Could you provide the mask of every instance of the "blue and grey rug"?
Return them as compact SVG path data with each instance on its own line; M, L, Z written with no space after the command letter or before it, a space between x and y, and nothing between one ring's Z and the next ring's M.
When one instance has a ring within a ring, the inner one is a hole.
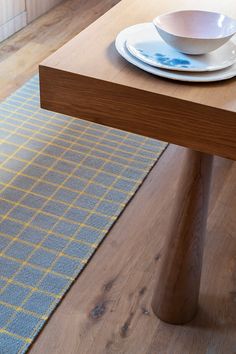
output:
M68 289L89 260L141 183L166 147L166 143L91 123L40 109L39 102L38 75L28 82L0 105L0 354L25 353L28 348Z

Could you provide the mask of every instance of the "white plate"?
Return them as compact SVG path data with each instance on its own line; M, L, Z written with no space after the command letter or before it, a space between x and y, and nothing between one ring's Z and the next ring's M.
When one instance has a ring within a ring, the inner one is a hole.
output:
M126 45L131 54L142 61L153 66L171 70L186 71L194 71L198 72L209 71L214 71L225 68L236 62L236 46L232 40L228 41L224 46L208 54L202 55L187 55L179 52L164 42L158 33L155 27L152 23L147 23L145 24L141 24L137 26L138 33L128 35Z
M180 72L157 68L147 64L141 61L130 54L126 47L126 42L129 37L140 33L140 24L125 29L119 33L116 39L115 45L117 50L121 56L134 65L143 70L158 76L170 79L182 81L195 82L211 82L224 80L232 78L236 76L236 63L227 68L218 71L194 73L194 72ZM141 26L146 25L145 23Z

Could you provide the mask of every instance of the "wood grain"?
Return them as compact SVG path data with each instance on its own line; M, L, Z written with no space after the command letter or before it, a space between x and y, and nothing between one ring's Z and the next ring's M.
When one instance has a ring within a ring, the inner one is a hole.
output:
M18 33L0 45L0 76L1 80L0 91L0 100L6 97L38 71L38 66L40 62L85 28L119 1L120 0L67 0L55 8L38 20L33 22Z
M27 21L28 23L32 22L32 21L48 11L52 8L57 5L64 0L26 0L27 17Z
M212 198L210 204L207 235L203 266L204 270L202 278L200 297L200 308L197 316L190 324L183 326L174 326L163 323L153 314L150 303L156 280L153 275L159 267L164 253L165 236L168 229L171 212L170 207L174 201L174 195L178 186L177 181L180 175L185 153L182 148L171 146L164 154L149 176L140 190L120 218L106 239L56 311L32 348L30 354L65 354L115 354L191 354L213 353L218 354L231 354L235 352L236 342L236 314L235 301L236 281L235 277L236 267L236 231L235 222L236 198L236 164L229 161L217 158L214 167Z
M35 19L43 14L64 0L0 0L0 42L1 42L15 33L24 27Z
M86 77L41 65L40 69L41 95L41 104L43 108L78 117L83 116L84 119L116 128L184 146L211 154L221 155L236 160L236 113L231 112L182 100L164 95L141 90L135 90L129 87Z
M157 287L153 296L152 305L153 310L160 319L171 324L183 324L192 320L197 313L200 284L205 233L208 211L208 205L212 168L213 156L187 149L185 155L185 160L183 165L179 182L176 200L173 207L172 215L170 221L170 228L166 237L166 243L157 283Z
M31 349L31 354L115 354L201 354L205 353L218 354L231 354L236 352L236 310L235 306L236 290L236 227L235 223L236 203L236 164L229 160L216 158L214 162L213 179L204 257L200 297L200 310L194 321L184 326L172 326L159 321L152 312L150 303L156 280L153 275L159 267L165 241L164 235L169 227L170 207L173 203L184 154L183 149L170 146L138 192L100 248L60 305ZM37 64L46 56L76 34L82 28L115 2L108 1L95 1L91 10L87 1L70 0L56 8L0 45L0 75L1 79L0 98L5 97L19 86L37 70ZM93 319L89 314L99 303L100 317ZM102 299L106 299L106 307L102 306ZM38 43L43 43L39 48ZM129 275L130 270L134 275Z
M118 32L128 26L136 23L150 21L156 15L174 8L193 7L193 1L182 0L177 2L149 0L143 7L143 0L123 0L102 17L44 61L40 67L42 107L75 116L81 116L89 120L146 135L211 154L216 154L230 158L236 159L236 102L235 97L236 83L234 79L223 82L208 84L187 84L161 79L145 73L129 64L119 56L114 47L114 41ZM210 8L216 10L223 10L222 2L218 0L213 2L200 0L197 4L199 8ZM236 8L231 0L227 0L224 4L224 12L236 17Z

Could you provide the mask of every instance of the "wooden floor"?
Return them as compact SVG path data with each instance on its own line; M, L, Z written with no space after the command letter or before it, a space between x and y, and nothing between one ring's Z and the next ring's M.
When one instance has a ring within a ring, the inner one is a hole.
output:
M211 198L205 249L199 312L195 320L184 326L176 326L164 324L155 317L150 307L150 302L163 251L163 243L178 180L184 149L172 145L167 150L152 171L141 188L120 218L89 264L68 293L32 347L30 354L102 354L106 353L151 354L236 354L236 164L229 160L215 158ZM117 2L119 0L69 0L35 22L18 34L0 45L0 99L6 96L36 72L38 63Z

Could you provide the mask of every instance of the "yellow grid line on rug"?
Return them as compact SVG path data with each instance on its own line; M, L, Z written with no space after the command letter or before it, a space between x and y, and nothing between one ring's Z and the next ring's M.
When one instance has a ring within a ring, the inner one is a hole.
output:
M114 154L114 156L120 159L124 159L124 163L127 161L134 162L134 161L145 166L146 166L146 163L139 160L135 160L134 157L133 158L129 157L125 157L121 155L118 155ZM72 145L80 146L84 148L85 147L88 149L92 148L91 147L78 142L79 141L74 141ZM143 158L147 159L151 161L155 161L155 158L153 157L138 155L139 156ZM32 140L44 143L46 142L46 141L36 137ZM109 155L109 152L106 151L98 148L97 150L102 153L105 154ZM133 152L126 152L128 151L119 150L123 153L133 156ZM21 133L17 133L17 136L28 137L26 134ZM4 130L12 134L12 130L8 129L5 126L3 130ZM56 147L60 147L62 146L56 143L51 143L51 145ZM78 152L76 148L72 148L68 150L70 151L75 152ZM56 139L62 141L67 143L66 139L58 138ZM45 133L43 133L39 131L42 135L44 135L48 137L52 137L51 136ZM7 137L4 139L0 139L2 143L6 141L7 141ZM84 140L82 136L80 140L81 141L85 140L83 141L89 142L89 140L85 139ZM113 162L120 165L124 164L123 163L116 161ZM24 127L25 130L32 131L32 129ZM15 125L11 123L8 122L6 123L14 127ZM79 151L82 154L87 154L87 152ZM133 167L135 169L140 170L143 168L137 168ZM103 146L108 147L107 145L103 145ZM101 142L99 145L102 146ZM101 158L103 157L97 156ZM113 149L113 147L110 148Z
M22 150L22 145L10 142L9 145L15 146L17 147L18 145L18 148L13 155L9 156L9 158L5 161L8 162L9 160L9 159L13 158L15 154L17 154L21 148ZM42 154L49 157L56 157L42 151L37 154ZM68 161L71 162L73 161L63 159L61 157L57 157L58 160L67 163ZM24 148L30 152L38 152L36 151L38 150L26 147ZM99 159L105 160L105 162L108 162L110 160L106 158L96 157ZM112 176L116 176L116 174L110 172L104 171L105 172L110 175ZM122 178L136 182L136 180L131 178L126 178L122 176ZM122 163L118 163L115 161L112 163L123 166L123 164ZM133 170L142 171L144 170L142 169L134 168L132 167ZM94 170L96 170L96 168L90 167L86 165L85 167ZM85 155L88 156L92 157L91 152ZM82 166L81 162L75 165L79 166ZM29 140L33 140L32 136ZM44 149L47 147L46 145ZM26 144L26 143L27 142L23 143ZM33 160L32 162L34 163ZM0 140L1 142L1 138ZM93 149L92 147L91 149ZM37 156L38 158L38 155Z
M43 241L42 241L37 245L36 245L34 249L32 251L28 256L26 260L26 261L31 258L33 253L34 253L36 249L40 248L40 246ZM22 306L27 302L30 297L32 293L32 290L26 297L23 302L22 305ZM56 262L57 261L57 257L55 257L55 258L51 265L49 269L49 273L52 269L52 268ZM10 322L14 320L14 317L11 317L3 329L7 328L10 323ZM14 274L14 278L20 270L21 270L24 263L23 261L21 268L20 266L18 272ZM3 287L0 291L0 293L4 291L5 289L5 287ZM40 277L40 284L44 278L44 275L41 279ZM61 251L58 255L58 257L61 256ZM56 304L52 303L52 307L56 306L54 305ZM36 287L38 287L38 283L37 282ZM34 330L37 331L37 328ZM59 219L60 221L60 216ZM49 311L50 313L50 308ZM72 173L71 174L72 176ZM44 241L44 238L43 239ZM6 252L6 249L5 250Z
M29 115L26 115L26 117L32 118L41 122L44 122L44 120L40 120L40 118L34 117L36 116L34 115L40 111L36 111L28 110L30 113L33 112L33 116ZM99 128L98 128L99 125L95 123L94 122L94 126L98 127L97 128L91 126L89 129L93 131L100 132ZM129 133L128 140L128 141L130 140L132 142L138 142L132 137L136 134ZM104 140L115 143L118 141L107 138ZM48 115L41 110L40 114L48 118ZM121 145L132 147L132 145L130 145L125 142L124 141ZM110 133L110 135L117 137L122 137L119 135L114 133ZM57 119L63 121L63 119L62 117L61 119L59 114L57 114ZM72 133L74 133L74 129L70 128L68 128L69 131L70 129ZM56 123L52 123L52 125L59 126L61 126L60 125ZM76 121L79 119L72 117L71 117L70 118ZM7 101L7 104L14 107L14 106L10 104ZM12 112L7 109L4 109L8 112ZM97 135L89 134L87 135L95 136ZM143 149L145 150L145 145ZM32 105L32 107L36 107L34 106ZM21 114L20 111L19 114ZM83 127L83 125L80 126ZM117 131L119 131L118 129Z
M45 124L45 121L38 118L34 116L28 115L26 115L27 119L28 118L27 122L30 121L31 125L35 126L39 128L43 127L29 120L31 119L35 119L33 120L38 121ZM136 140L129 139L132 133L129 133L126 141L130 141L132 142ZM67 130L69 130L74 134L79 131L75 131L74 129L68 127ZM50 131L54 132L53 128L49 128L50 124L46 124L47 126L47 130ZM105 139L107 141L113 143L117 143L117 140ZM99 137L95 134L91 134L87 132L87 135L93 137ZM56 127L60 127L60 125L55 123L51 123L52 127L54 126ZM129 148L134 146L133 145L125 144L123 141L123 145L129 147ZM121 148L117 151L125 152L128 154L127 150L122 150ZM98 133L102 132L101 131L97 129L93 129L89 128L95 131ZM25 114L18 112L18 115L20 115L23 117L25 117ZM88 139L84 138L82 139L87 142L92 142ZM101 146L108 147L109 145L101 143ZM65 136L71 137L71 135L67 133L63 133L65 134ZM13 119L17 121L21 120L15 117ZM8 109L3 108L3 110L4 110L9 113ZM114 136L121 138L122 138L122 136L116 135ZM62 141L66 141L65 139L61 138ZM81 125L82 130L83 129L84 125ZM42 134L48 136L50 136L45 133ZM144 156L142 155L137 155L142 157ZM12 115L7 116L10 118L11 116ZM146 150L149 152L148 148ZM144 149L142 150L145 150L145 146Z
M50 313L52 309L53 307L54 309L55 304L52 304L49 310L47 311ZM38 329L36 326L34 333L32 335L33 337L35 332L36 334L38 330ZM140 147L136 150L138 151L141 147ZM62 293L66 290L64 289ZM111 187L112 186L108 187L111 188ZM52 268L52 267L53 266L49 267ZM73 239L73 236L72 237ZM38 284L37 285L38 287Z
M160 154L164 151L166 144L125 132L103 127L73 118L41 110L38 106L38 78L34 78L0 106L0 120L3 114L3 129L0 141L6 150L0 154L5 181L0 181L1 190L0 203L4 203L5 213L0 216L0 226L4 225L0 232L0 239L3 243L0 249L0 261L9 262L13 270L8 275L0 274L0 305L12 310L0 331L6 341L10 338L16 338L17 353L24 353L45 322L109 230L124 207L133 195ZM15 304L1 296L12 290L11 286L22 288L20 297ZM22 331L16 325L23 315L31 316L30 326ZM37 308L33 306L32 299L39 299L39 295L48 297L47 306ZM25 204L25 198L34 196L41 198L38 208ZM40 273L25 283L23 275L32 269ZM27 170L30 166L42 168L37 178ZM41 236L37 239L24 238L30 229ZM69 199L58 200L60 191L71 193ZM56 288L48 286L51 275L60 282L54 284ZM38 251L44 252L45 261L37 263ZM96 164L91 166L84 164L88 157L96 160ZM15 245L23 247L24 255L15 253ZM76 171L88 170L88 178L78 175ZM59 169L59 163L69 166L68 173ZM55 215L53 209L47 208L50 204L54 207L55 202L60 209ZM77 155L77 162L67 158L69 153ZM93 204L79 204L81 196ZM81 220L76 220L73 214L73 210L81 214ZM22 210L28 213L24 219L20 218ZM49 180L50 174L56 172L56 178ZM63 230L64 224L71 228L69 232ZM109 177L108 182L101 179L103 175ZM100 192L94 194L94 188L101 188ZM58 245L50 244L54 240L60 241ZM77 185L69 183L72 177ZM43 164L45 158L52 162ZM43 186L50 189L43 191ZM15 142L10 138L14 136ZM45 224L40 221L45 219Z

